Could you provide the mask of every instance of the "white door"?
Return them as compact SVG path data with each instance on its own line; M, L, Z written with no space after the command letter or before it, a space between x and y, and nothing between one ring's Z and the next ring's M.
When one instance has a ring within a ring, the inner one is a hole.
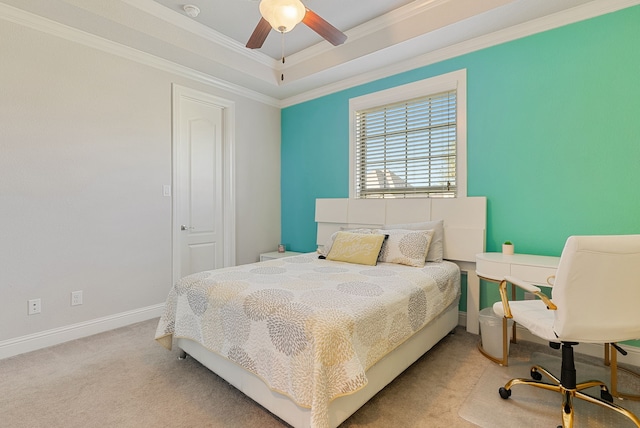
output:
M224 107L200 97L192 92L174 91L174 194L174 280L192 273L219 268L224 265L224 247L223 216L224 210L223 177Z

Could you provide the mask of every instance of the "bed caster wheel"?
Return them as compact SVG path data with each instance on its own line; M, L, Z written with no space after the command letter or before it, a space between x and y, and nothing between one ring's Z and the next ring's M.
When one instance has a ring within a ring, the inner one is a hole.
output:
M508 399L511 395L511 390L507 389L503 387L500 387L499 390L500 397L503 399Z
M602 399L611 403L613 403L613 397L608 390L604 389L601 389L600 395Z
M532 368L530 372L530 375L533 380L540 381L542 378L542 374L538 372L535 368Z

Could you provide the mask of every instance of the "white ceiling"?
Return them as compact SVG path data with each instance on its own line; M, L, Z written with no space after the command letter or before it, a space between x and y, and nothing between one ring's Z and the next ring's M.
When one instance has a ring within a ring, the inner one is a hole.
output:
M187 74L209 83L278 105L285 106L371 80L425 65L468 52L638 4L639 0L302 0L305 5L346 34L349 39L335 48L302 23L284 35L286 64L280 62L282 43L281 35L273 30L260 50L250 50L244 47L260 18L258 0L0 0L0 17L22 23L38 21L35 17L47 17L47 25L40 23L31 26L54 31L48 20L62 24L56 31L66 34L69 26L80 35L76 39L83 43L97 45L99 40L133 49L150 62L173 64ZM196 19L189 18L183 10L184 4L195 4L202 11Z
M259 0L154 0L158 3L177 13L184 14L183 5L188 4L197 6L201 12L194 20L242 44L246 43L260 19ZM343 32L372 20L413 2L412 0L303 0L304 5L309 8ZM323 41L321 37L301 23L285 36L285 57ZM282 35L272 30L260 51L273 58L279 60L282 54Z

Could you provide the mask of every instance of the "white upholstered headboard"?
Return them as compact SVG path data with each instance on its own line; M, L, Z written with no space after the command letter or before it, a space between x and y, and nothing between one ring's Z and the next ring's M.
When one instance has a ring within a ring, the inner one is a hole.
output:
M412 223L444 219L444 259L457 261L475 262L475 254L485 252L486 214L486 197L467 197L465 198L420 198L398 199L316 199L315 219L317 223L317 244L322 246L332 234L343 227L350 228L358 227L373 228L389 224Z

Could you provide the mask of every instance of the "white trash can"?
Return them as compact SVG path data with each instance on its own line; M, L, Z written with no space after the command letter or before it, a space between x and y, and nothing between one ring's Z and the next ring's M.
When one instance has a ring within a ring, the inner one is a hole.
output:
M491 306L483 309L479 313L480 331L483 350L497 359L502 359L503 355L502 324L503 318L496 315ZM512 336L513 319L508 319L507 326L508 341L507 342L507 356L509 353L510 343Z

